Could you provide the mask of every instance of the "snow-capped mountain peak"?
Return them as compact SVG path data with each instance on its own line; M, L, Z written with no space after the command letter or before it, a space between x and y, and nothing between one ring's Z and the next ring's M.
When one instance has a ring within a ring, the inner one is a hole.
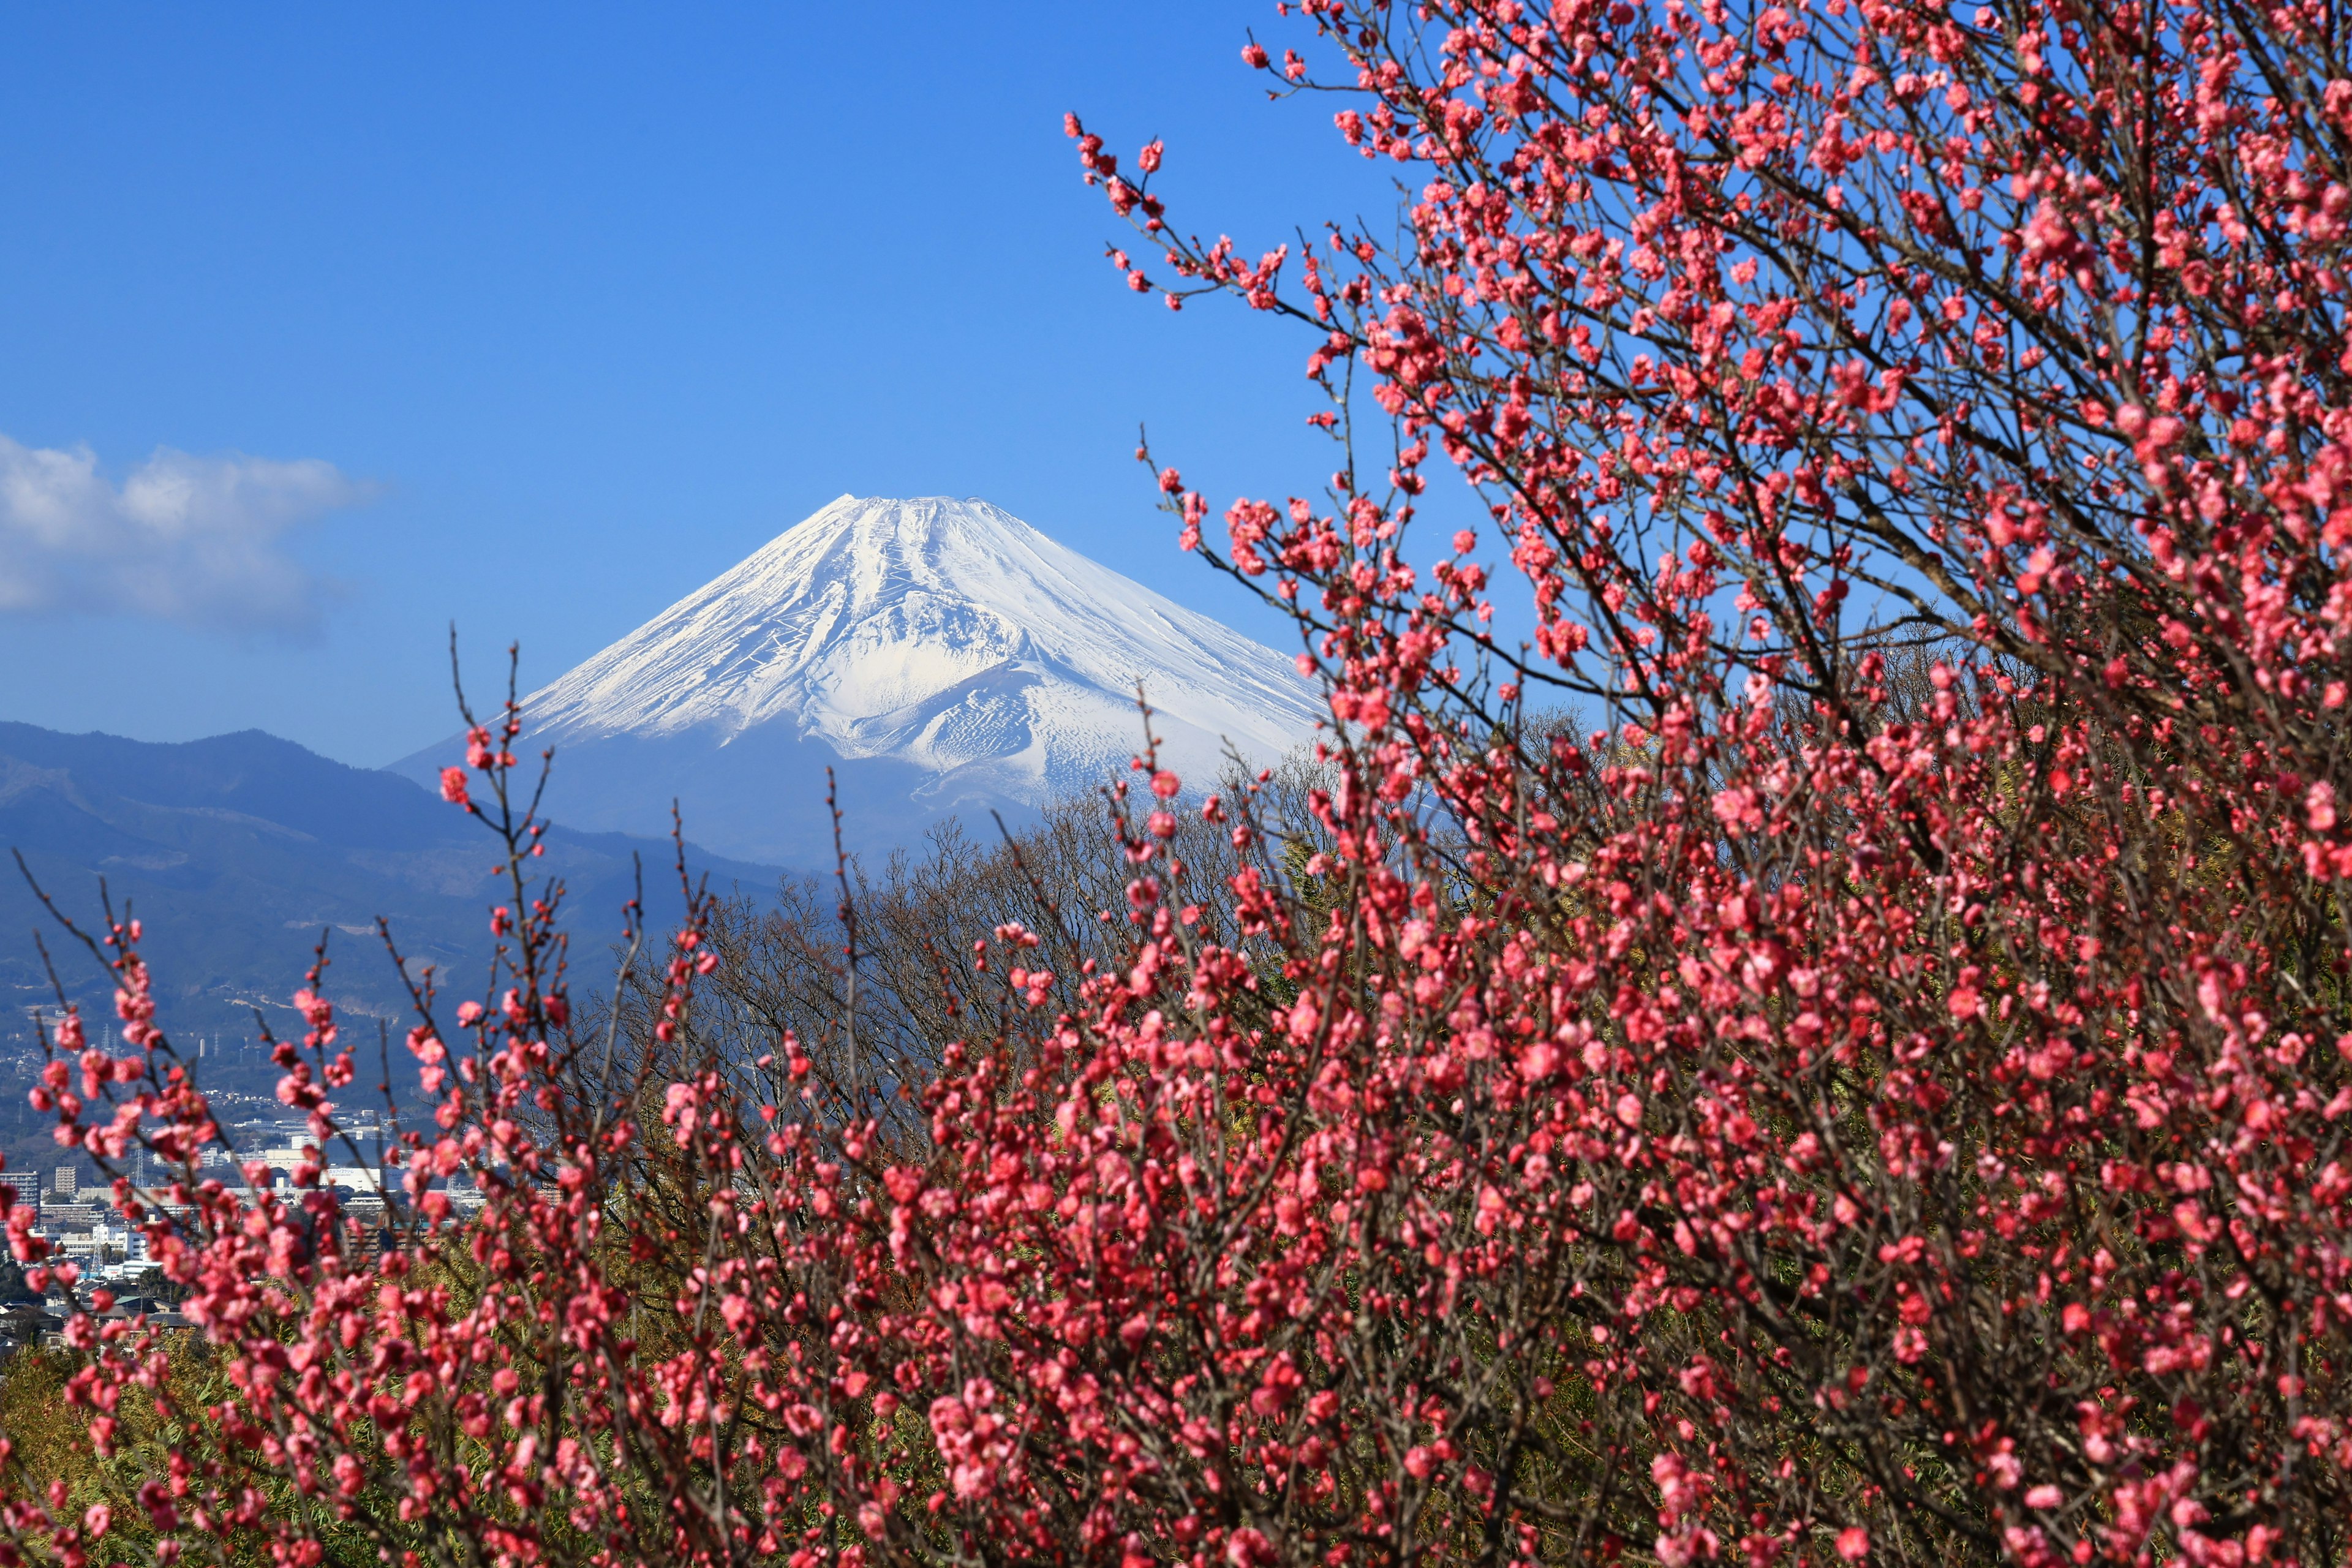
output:
M1268 762L1310 733L1318 709L1289 659L1077 553L981 500L857 498L845 495L526 700L534 742L559 748L553 814L580 826L658 828L675 795L696 837L725 852L805 866L830 855L829 835L813 844L827 762L857 784L843 792L852 840L870 847L908 841L940 814L961 808L1026 811L1057 793L1090 788L1123 767L1142 742L1136 688L1152 703L1163 764L1204 784L1218 773L1227 746ZM436 749L396 766L423 778L443 760Z

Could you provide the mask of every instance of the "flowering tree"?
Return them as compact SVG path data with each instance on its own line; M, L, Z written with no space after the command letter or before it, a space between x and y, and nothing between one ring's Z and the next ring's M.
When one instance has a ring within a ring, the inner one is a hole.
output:
M1297 262L1181 237L1150 188L1157 146L1129 180L1088 137L1082 156L1171 271L1170 300L1216 289L1309 323L1343 432L1358 412L1339 369L1361 367L1396 442L1384 481L1349 447L1328 505L1236 503L1228 565L1298 605L1345 732L1332 826L1372 889L1414 856L1425 792L1464 827L1501 926L1350 938L1454 981L1392 1034L1456 1057L1491 1048L1495 1122L1412 1141L1492 1181L1491 1230L1570 1242L1590 1308L1548 1325L1591 1382L1595 1452L1639 1479L1661 1561L1827 1546L1846 1556L2338 1561L2344 1552L2342 1168L2335 1129L2345 1110L2338 787L2346 357L2339 306L2347 71L2325 13L2212 7L1553 6L1505 4L1302 7L1347 68L1334 84L1253 44L1245 57L1298 91L1336 87L1339 130L1367 156L1428 165L1400 247L1337 230ZM1498 645L1468 531L1423 585L1403 546L1433 442L1471 479L1533 595L1529 642ZM1588 750L1515 744L1529 692L1567 692L1613 721ZM1196 542L1209 509L1171 470L1161 477ZM1601 802L1559 809L1561 778L1596 769ZM1925 668L1907 702L1889 660Z
M1202 798L1144 755L1108 798L1122 901L1092 908L1010 851L1020 910L937 956L952 981L890 1072L859 1047L856 976L868 969L846 874L827 1005L741 1047L742 996L707 1028L709 908L646 949L653 988L575 1011L554 890L528 878L538 818L515 792L511 701L444 791L497 828L512 878L500 975L453 1016L421 976L410 1042L434 1109L401 1155L415 1220L379 1250L299 1171L290 1195L206 1183L202 1092L157 1033L132 924L109 931L131 1055L110 1060L66 1025L43 1103L101 1161L143 1140L179 1166L150 1231L225 1377L199 1409L153 1331L77 1318L74 1382L101 1451L147 1412L192 1434L131 1519L28 1492L0 1518L19 1557L396 1554L405 1561L1713 1561L2341 1563L2347 1555L2347 967L2342 763L2347 411L2343 266L2352 79L2323 7L1776 5L1306 0L1296 52L1244 51L1284 93L1330 92L1344 139L1412 180L1401 239L1345 229L1253 262L1171 225L1152 143L1128 171L1073 119L1086 172L1139 234L1114 260L1171 303L1216 291L1306 324L1340 468L1318 495L1212 506L1172 468L1159 477L1186 542L1295 615L1332 716L1300 827L1279 825L1265 777ZM315 974L283 1094L335 1135L323 1097L355 1071ZM1457 468L1485 510L1424 548L1433 456ZM1499 635L1482 541L1507 549L1530 629ZM435 1183L464 1169L490 1201L460 1226Z

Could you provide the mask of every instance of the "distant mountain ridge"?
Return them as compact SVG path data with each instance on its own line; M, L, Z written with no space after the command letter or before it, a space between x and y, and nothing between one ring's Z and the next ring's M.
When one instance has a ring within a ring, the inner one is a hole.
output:
M289 1001L322 930L330 933L329 990L357 1017L402 1016L406 1001L373 930L381 914L412 959L440 965L445 984L478 988L488 952L488 906L506 900L491 875L497 843L480 824L404 778L337 763L257 731L171 745L0 722L0 1059L26 1043L28 1011L50 997L31 936L42 932L69 989L93 1019L111 1025L110 986L85 954L68 949L4 851L16 848L44 889L88 931L99 929L100 879L119 912L128 905L142 919L165 1029L183 1039L199 1034L250 1038L254 1005L291 1026ZM632 856L642 856L649 908L678 903L670 845L556 827L534 870L563 879L582 960L619 928L621 906L635 886ZM694 852L691 862L719 889L772 889L776 871Z
M558 750L551 814L583 827L656 831L677 799L690 834L735 856L817 867L832 855L823 770L830 763L842 780L845 840L856 850L907 845L948 814L1024 819L1054 795L1091 788L1120 771L1143 742L1136 688L1151 702L1163 764L1199 783L1220 772L1227 747L1270 763L1310 734L1318 710L1293 660L1087 559L983 500L859 498L844 496L525 700L529 743ZM394 763L394 771L425 783L449 757L446 743Z

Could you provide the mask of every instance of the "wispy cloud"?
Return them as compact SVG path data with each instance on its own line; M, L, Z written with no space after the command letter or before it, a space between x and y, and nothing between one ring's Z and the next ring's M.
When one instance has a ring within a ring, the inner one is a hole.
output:
M288 552L288 535L327 514L371 500L375 490L319 458L281 461L238 455L204 458L162 447L117 484L101 473L90 449L31 448L0 435L0 614L126 613L217 629L308 634L319 625L326 584Z

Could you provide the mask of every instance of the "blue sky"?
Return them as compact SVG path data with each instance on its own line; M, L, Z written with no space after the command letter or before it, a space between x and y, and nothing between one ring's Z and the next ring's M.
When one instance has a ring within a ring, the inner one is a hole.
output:
M80 499L60 524L92 541L152 504L254 518L275 583L241 557L190 548L130 575L0 550L0 718L165 741L257 726L352 763L380 764L449 731L445 628L455 618L478 678L510 637L522 641L528 682L556 675L838 494L982 494L1109 565L1286 647L1286 629L1176 550L1131 452L1137 421L1213 496L1311 489L1330 458L1307 428L1306 340L1265 318L1202 304L1175 316L1127 292L1100 253L1118 226L1079 178L1059 117L1075 108L1120 152L1163 135L1173 217L1258 249L1328 218L1387 210L1386 179L1339 147L1322 100L1272 104L1237 56L1248 26L1279 47L1292 32L1265 0L1161 5L499 6L9 5L0 20L0 458Z

